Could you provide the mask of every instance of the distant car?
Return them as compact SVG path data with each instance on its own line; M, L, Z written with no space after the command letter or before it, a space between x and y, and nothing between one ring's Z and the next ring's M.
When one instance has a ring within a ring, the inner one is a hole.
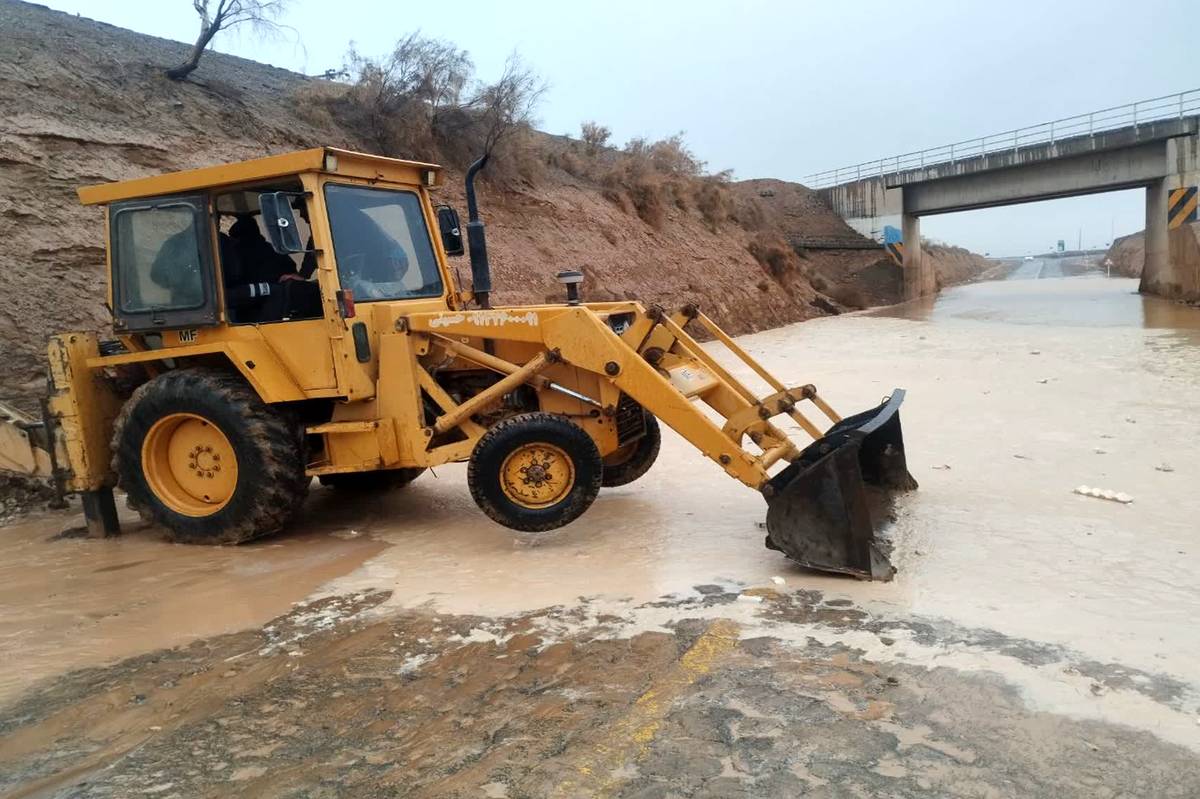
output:
M1028 255L1024 257L1025 262L1026 261L1031 261L1035 260L1033 256L1029 255Z

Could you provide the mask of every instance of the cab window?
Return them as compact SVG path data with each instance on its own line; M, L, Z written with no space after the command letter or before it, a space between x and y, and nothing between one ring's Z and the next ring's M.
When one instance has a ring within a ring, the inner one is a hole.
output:
M186 203L143 208L123 209L116 212L117 243L117 261L120 291L119 301L121 310L128 312L189 309L198 307L204 303L204 284L202 276L201 254L195 209Z
M227 317L232 324L267 324L320 318L323 313L319 283L314 277L316 266L315 253L282 254L275 251L268 240L259 202L260 193L277 191L295 194L296 222L300 240L312 246L301 184L293 180L240 188L214 196L218 235L217 253L221 268Z
M389 300L440 296L443 292L443 283L418 194L408 191L392 190L337 184L326 184L324 193L341 287L352 290L356 301Z
M211 250L206 199L202 197L180 197L113 204L110 210L110 227L115 315L130 330L215 323Z

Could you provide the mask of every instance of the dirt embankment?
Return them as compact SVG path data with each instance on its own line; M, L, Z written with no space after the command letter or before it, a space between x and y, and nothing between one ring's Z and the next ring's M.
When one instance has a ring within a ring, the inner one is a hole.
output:
M260 156L323 144L368 149L356 132L343 128L314 102L318 83L294 73L244 59L209 52L191 80L177 83L165 78L160 67L180 61L188 46L12 0L0 0L0 209L0 270L5 274L0 309L6 329L4 362L0 364L0 396L26 406L44 390L44 345L49 334L68 329L106 330L102 211L78 205L77 186ZM610 199L600 186L547 164L536 182L501 192L485 188L482 195L499 303L539 302L562 295L553 273L564 268L581 268L586 274L585 296L596 300L627 298L673 306L694 300L732 333L750 332L866 304L894 303L899 297L899 270L878 250L794 251L785 243L798 231L808 236L856 235L805 187L774 181L776 197L792 197L782 216L774 213L757 180L732 185L739 202L765 205L762 213L713 225L692 210L671 208L662 225L652 226ZM462 206L458 175L451 175L445 198Z
M763 228L777 233L794 246L802 260L802 269L813 287L847 308L857 308L894 304L904 300L902 268L884 250L852 228L822 201L816 192L800 184L771 179L742 181L733 187L742 201L756 201L762 210ZM995 270L995 262L963 248L926 242L923 255L934 264L939 288L980 280Z
M1145 250L1143 231L1132 234L1115 239L1105 256L1105 261L1111 262L1112 274L1127 277L1140 278L1143 270Z
M1106 254L1104 260L1111 263L1112 274L1140 278L1139 292L1200 306L1200 224L1192 223L1169 230L1166 243L1167 250L1165 264L1156 272L1146 270L1144 230L1116 239Z
M962 284L990 278L997 271L998 263L979 254L961 247L926 242L923 246L923 255L932 260L936 270L938 286L944 287Z

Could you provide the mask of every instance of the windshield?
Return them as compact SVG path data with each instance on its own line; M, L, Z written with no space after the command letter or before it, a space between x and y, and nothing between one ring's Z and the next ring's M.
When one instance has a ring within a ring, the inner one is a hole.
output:
M433 297L443 294L443 284L418 195L412 192L327 183L325 197L341 285L352 291L356 301Z

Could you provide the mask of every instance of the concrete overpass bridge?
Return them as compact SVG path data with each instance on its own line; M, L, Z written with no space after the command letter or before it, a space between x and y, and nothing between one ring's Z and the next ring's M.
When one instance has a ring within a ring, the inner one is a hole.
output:
M922 216L1142 187L1146 196L1146 257L1141 289L1148 293L1200 301L1200 242L1191 223L1196 220L1197 186L1200 182L1200 93L1198 89L915 152L810 175L806 180L857 231L887 246L902 259L907 297L917 297L936 291L934 270L922 258L919 221Z

